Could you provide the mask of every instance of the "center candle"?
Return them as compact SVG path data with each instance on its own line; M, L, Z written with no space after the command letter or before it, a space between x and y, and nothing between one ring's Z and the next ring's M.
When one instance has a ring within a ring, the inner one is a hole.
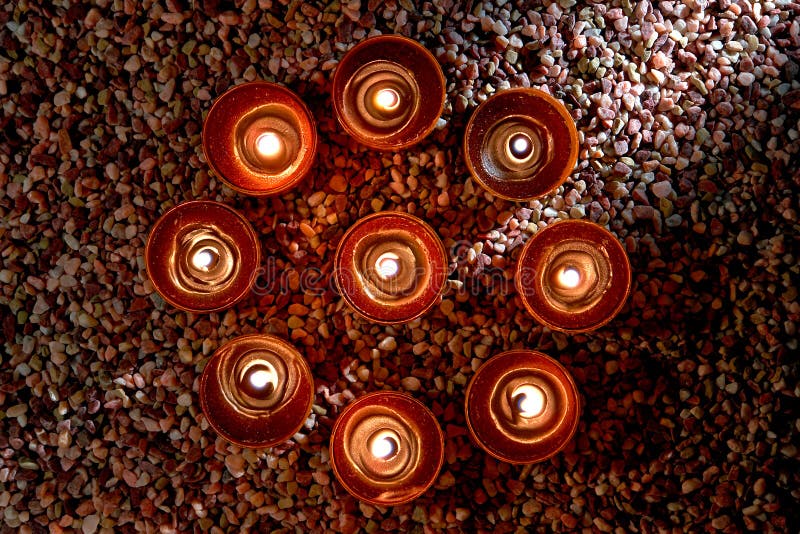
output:
M343 297L354 310L371 321L386 324L394 324L408 322L424 314L439 298L446 282L448 265L447 254L441 241L431 227L416 217L402 212L381 212L359 219L343 236L338 247L334 264L334 274L337 286Z
M331 462L335 475L345 489L358 499L381 506L392 506L409 502L425 492L435 480L443 462L444 450L442 432L434 416L423 404L406 394L387 391L369 393L352 402L339 416L332 431L330 446Z
M479 368L466 391L465 409L470 432L474 440L492 456L510 463L533 463L545 460L560 451L569 441L577 428L580 409L580 398L571 375L555 360L539 352L524 350L512 350L500 354L490 359Z
M398 150L417 143L432 130L442 111L445 99L445 86L443 73L435 58L420 44L407 38L394 35L385 35L367 39L347 52L337 67L333 82L333 105L340 123L346 131L363 145L380 150Z

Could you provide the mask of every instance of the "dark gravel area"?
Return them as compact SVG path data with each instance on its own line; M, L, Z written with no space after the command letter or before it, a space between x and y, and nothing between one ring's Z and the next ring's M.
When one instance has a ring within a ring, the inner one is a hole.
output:
M95 7L78 2L18 0L0 8L0 532L356 532L518 532L547 531L656 532L796 532L800 530L798 335L800 139L800 3L719 0L578 2L354 0L347 3L270 0L98 0ZM302 96L317 118L321 141L316 169L296 190L275 199L249 199L224 187L203 162L200 130L213 99L232 85L258 79L281 82ZM497 462L469 442L463 412L464 391L475 370L491 355L521 346L553 355L574 374L585 408L574 441L554 459L526 468ZM435 132L420 144L398 153L375 153L353 143L332 116L331 76L345 51L372 33L400 33L420 41L436 55L447 80L447 105ZM431 408L445 432L445 463L435 486L412 504L385 509L357 502L332 477L327 444L335 417L354 396L379 389L405 390ZM527 315L511 284L514 262L529 235L565 217L587 219L609 227L626 247L635 273L630 300L617 318L598 332L570 336L546 330ZM408 211L430 222L451 252L453 275L440 304L420 320L395 328L360 320L329 287L334 249L344 231L359 217L380 210ZM255 292L227 312L184 314L164 304L144 272L143 248L152 223L169 207L189 199L215 199L240 209L260 234L265 262ZM216 436L199 410L198 376L216 348L239 334L271 332L298 345L313 369L317 391L313 412L301 432L284 445L268 450L239 449ZM564 100L576 122L581 143L578 165L564 186L536 202L513 203L493 198L470 180L460 148L464 124L478 103L502 88L532 86Z

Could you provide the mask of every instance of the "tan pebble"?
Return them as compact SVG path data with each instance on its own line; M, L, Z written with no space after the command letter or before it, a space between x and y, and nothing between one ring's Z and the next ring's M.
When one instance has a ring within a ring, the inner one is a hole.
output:
M242 455L238 454L230 454L225 457L225 464L227 469L231 474L234 478L238 478L245 474L245 461Z
M682 483L682 493L687 494L692 492L696 490L702 486L702 481L697 478L692 478L687 480Z
M114 212L114 216L116 221L121 221L127 218L135 212L135 207L131 204L127 204L117 208Z
M91 8L85 17L84 21L84 25L89 29L93 29L102 18L102 15L99 9L95 8Z
M456 508L455 512L456 520L459 521L464 521L470 517L471 513L471 512L468 508L460 507Z
M85 517L83 520L81 528L82 534L93 534L96 532L100 522L100 518L98 514L93 514Z
M313 208L319 205L324 201L326 195L323 191L319 191L312 194L307 200L308 205Z
M300 229L303 234L308 238L310 238L316 235L316 231L308 224L304 222L301 222L299 226Z
M342 193L346 191L348 184L346 179L342 174L337 174L332 177L329 183L329 187L335 192Z
M401 382L402 387L407 391L417 391L421 388L421 383L419 379L413 376L409 376L402 379Z
M178 406L188 407L192 405L192 397L190 393L186 392L178 396L177 401Z
M392 336L388 336L381 341L378 346L379 349L387 351L394 351L397 347L396 339Z
M81 264L81 258L71 258L64 263L64 269L65 273L72 276L76 275L79 268Z
M288 318L287 324L288 328L292 329L301 328L305 325L305 321L298 317L293 315Z
M323 486L330 485L330 476L328 472L322 471L316 471L312 473L312 477L315 481L315 482Z
M23 404L18 404L9 408L6 412L6 417L13 418L17 417L24 414L27 410L27 405Z
M98 320L84 312L79 315L78 322L81 327L86 328L92 328L98 325Z
M309 311L308 307L298 303L292 303L288 308L289 314L294 315L302 316L307 315Z

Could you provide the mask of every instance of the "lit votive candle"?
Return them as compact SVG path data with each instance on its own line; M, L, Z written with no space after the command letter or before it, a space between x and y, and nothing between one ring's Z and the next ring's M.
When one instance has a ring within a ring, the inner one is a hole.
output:
M225 439L240 446L253 448L270 447L287 441L301 428L310 413L314 392L312 375L306 361L292 345L272 335L251 334L238 337L222 346L214 353L204 369L200 379L199 392L201 408L212 428Z
M580 398L571 375L555 360L542 353L526 350L511 350L491 358L479 368L467 388L465 406L468 425L472 438L487 452L501 461L519 464L540 462L558 453L569 442L577 428L580 411Z
M567 220L550 225L540 230L530 238L521 252L517 265L515 284L524 305L532 316L551 329L569 332L581 332L596 329L606 324L621 310L630 292L631 278L631 267L627 256L622 246L612 234L600 226L589 221Z
M464 137L464 149L467 165L472 175L480 184L494 195L508 200L519 201L530 200L546 194L564 182L576 164L578 152L578 136L574 122L563 104L545 92L530 88L516 88L497 93L480 104L468 122Z
M202 137L205 156L212 170L232 188L242 193L258 196L279 194L295 186L308 172L313 164L317 143L317 133L312 115L296 94L282 86L267 82L250 82L232 88L223 94L214 102L204 122Z
M347 52L337 67L333 82L333 105L339 121L345 130L360 143L368 147L380 150L398 150L417 143L431 132L442 111L445 98L445 82L441 69L433 55L417 42L401 36L385 35L367 39Z
M382 506L393 506L411 501L426 491L435 480L443 462L443 435L435 417L424 405L410 396L399 392L382 391L368 394L353 401L339 416L332 431L330 446L331 464L336 477L345 489L360 500Z
M359 314L371 321L384 324L397 324L407 322L421 316L434 305L441 294L447 279L448 261L446 251L441 241L432 228L417 217L401 212L381 212L362 218L349 228L339 243L334 264L334 274L337 286L346 302Z
M221 203L210 201L190 201L175 206L158 219L151 230L145 249L145 262L148 274L156 290L166 302L180 309L196 312L209 312L224 309L231 306L246 295L253 286L260 260L260 247L257 236L250 223L235 210Z

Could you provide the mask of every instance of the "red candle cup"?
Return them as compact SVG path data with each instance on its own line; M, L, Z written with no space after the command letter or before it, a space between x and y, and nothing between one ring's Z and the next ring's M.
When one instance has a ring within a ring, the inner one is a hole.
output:
M516 287L528 312L541 323L553 329L568 332L583 332L593 330L606 324L621 310L630 292L631 278L631 267L627 256L622 246L612 234L598 225L587 221L569 220L556 223L539 231L528 240L518 260L515 281Z
M564 182L576 164L578 152L578 136L574 122L563 104L548 94L532 88L518 88L500 92L484 101L474 112L467 125L464 137L464 150L467 165L471 173L482 186L496 196L513 201L531 200L546 194Z
M338 288L346 302L358 313L370 321L385 324L405 323L421 316L432 307L440 296L446 282L448 265L447 253L441 241L431 227L415 216L398 212L382 212L365 217L357 221L343 236L338 247L334 264L334 275Z
M417 143L431 132L441 114L445 99L445 81L441 68L432 54L416 41L396 35L385 35L367 39L347 52L338 65L333 80L333 105L339 121L345 130L360 143L368 147L380 150L398 150Z
M571 375L555 360L539 352L524 350L512 350L500 354L490 359L479 368L467 388L465 404L466 416L470 433L475 442L491 455L502 461L517 464L529 464L543 461L558 453L569 442L576 431L580 414L580 398Z
M158 219L152 229L145 248L145 262L148 274L156 290L166 302L180 309L195 312L210 312L228 308L246 295L254 284L260 260L260 247L257 236L249 222L233 209L221 203L210 201L191 201L175 206Z
M381 506L392 506L409 502L425 492L435 480L443 463L444 449L442 432L433 414L423 404L406 394L387 391L369 393L352 402L339 416L332 431L330 446L331 464L336 477L349 493L362 501Z
M295 186L308 172L313 164L317 143L317 133L312 115L296 94L282 86L267 82L250 82L232 88L219 97L210 109L204 122L202 136L204 154L212 170L233 189L245 194L258 196L279 194Z
M253 334L238 337L220 347L213 355L204 369L200 379L199 392L201 408L213 429L225 439L239 446L253 448L271 447L288 440L302 427L310 412L313 399L313 379L309 367L299 352L290 344L274 336Z

